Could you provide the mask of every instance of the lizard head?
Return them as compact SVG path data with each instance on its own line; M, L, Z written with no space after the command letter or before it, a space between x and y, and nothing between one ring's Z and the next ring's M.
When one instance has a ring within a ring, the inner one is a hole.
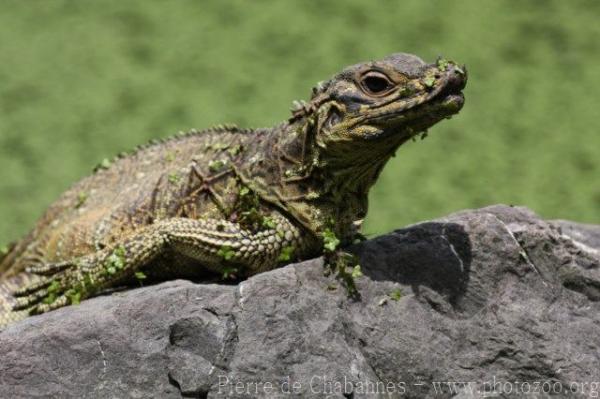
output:
M309 103L298 104L292 119L306 115L313 115L317 127L315 141L332 164L337 160L355 161L370 156L383 156L393 153L399 145L414 136L425 131L434 124L457 113L463 106L464 98L461 92L467 81L465 69L453 62L441 59L429 65L414 55L399 53L388 56L381 60L354 65L347 68L330 80L317 86Z

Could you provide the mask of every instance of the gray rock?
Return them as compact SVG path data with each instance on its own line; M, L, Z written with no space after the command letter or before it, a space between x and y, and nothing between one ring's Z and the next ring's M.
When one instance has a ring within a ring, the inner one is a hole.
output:
M0 397L21 398L55 397L68 398L226 398L235 397L372 398L377 397L436 398L521 397L596 397L600 389L600 259L597 227L561 222L545 222L527 209L493 206L411 226L351 248L360 257L364 276L357 278L361 299L350 299L333 276L324 276L322 259L310 260L258 275L236 285L199 284L178 280L86 300L82 304L24 320L0 333Z
M555 220L550 222L552 223L560 228L563 234L567 235L576 242L580 243L592 248L600 250L600 225L583 224L564 220Z

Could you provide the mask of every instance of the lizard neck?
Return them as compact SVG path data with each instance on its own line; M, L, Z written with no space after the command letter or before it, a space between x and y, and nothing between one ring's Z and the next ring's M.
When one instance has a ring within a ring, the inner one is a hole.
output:
M317 116L308 116L273 129L277 137L271 142L278 143L272 147L271 159L276 159L279 172L277 194L284 207L312 231L319 232L331 227L341 239L350 234L353 225L360 224L366 215L368 204L368 193L384 166L400 143L383 143L379 146L369 145L370 153L366 154L354 148L340 149L331 149L320 146L318 142L319 121Z
M274 154L282 161L283 178L290 182L297 182L310 185L316 192L322 195L330 194L340 198L349 194L366 196L378 177L386 163L395 153L397 149L405 140L393 135L384 140L366 145L359 143L341 143L333 148L321 145L318 137L320 125L317 116L303 118L283 127L278 142L278 154Z

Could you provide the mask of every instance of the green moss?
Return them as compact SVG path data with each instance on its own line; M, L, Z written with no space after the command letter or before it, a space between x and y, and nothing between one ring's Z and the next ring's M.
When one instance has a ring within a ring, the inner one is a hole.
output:
M57 293L61 286L59 282L55 280L51 282L51 283L47 288L47 292L50 293Z
M145 273L141 271L136 271L134 275L137 280L143 280L147 279L147 277Z
M88 194L85 192L80 192L78 195L76 205L75 203L75 208L77 209L83 206L86 202L88 198Z
M362 270L360 265L355 265L352 270L351 275L352 278L355 279L363 276Z
M226 150L230 148L230 145L225 143L214 143L212 146L214 150L219 151L221 151Z
M320 196L320 194L316 192L312 191L306 195L306 199L309 200L314 200L319 198Z
M47 290L47 294L42 301L42 303L50 305L51 304L55 302L58 297L58 294L61 288L61 286L59 282L55 280L51 282L51 284L45 289Z
M216 172L220 171L226 166L227 162L226 160L211 160L208 165L210 171L212 172Z
M86 273L81 281L77 282L70 288L63 292L61 284L55 280L47 287L47 295L42 299L42 303L50 305L55 302L60 295L66 296L70 304L73 305L79 304L81 300L94 294L98 289L94 284L94 282L89 273Z
M295 250L296 249L292 246L286 246L282 248L280 253L278 257L278 261L282 262L286 262L292 260Z
M224 267L222 273L222 278L226 280L229 279L235 279L237 275L238 271L238 269L234 267Z
M97 166L95 169L108 169L112 165L112 161L110 159L106 158L104 158Z
M42 303L49 305L55 302L57 298L57 295L53 293L49 293L51 294L47 294L42 301Z
M328 228L323 233L323 245L325 250L331 252L335 251L339 245L340 241L332 230Z
M239 190L239 194L236 202L231 212L237 216L237 222L245 229L253 231L257 231L269 226L272 220L269 216L264 215L260 210L260 200L257 194L249 188L243 185Z
M402 298L403 294L402 290L399 288L394 290L389 294L389 296L390 298L395 301L399 301Z
M428 76L422 79L423 84L427 87L433 87L435 83L436 79L432 76Z
M441 58L437 60L437 66L440 71L446 71L448 67L449 63L448 60Z
M168 152L165 156L165 161L169 163L174 161L176 158L176 156L174 152Z
M76 305L79 304L82 298L81 297L82 293L74 289L70 289L65 292L65 296L69 299L69 303L72 305Z
M229 148L227 152L232 156L235 156L242 152L243 148L241 145L234 145Z
M173 172L174 173L169 174L168 179L169 182L173 184L177 184L181 179L181 178L177 173Z
M225 260L228 261L234 258L235 256L235 252L231 247L227 246L222 246L216 254Z
M275 229L277 226L275 220L271 217L267 216L263 216L262 221L262 225L267 228L270 229Z
M125 247L121 245L116 248L107 258L104 264L105 272L109 275L113 275L120 271L124 269L126 262L126 252Z
M363 275L357 257L350 253L341 250L337 250L333 252L325 252L325 271L326 275L334 274L336 279L342 283L350 297L359 298L360 294L356 286L355 280Z

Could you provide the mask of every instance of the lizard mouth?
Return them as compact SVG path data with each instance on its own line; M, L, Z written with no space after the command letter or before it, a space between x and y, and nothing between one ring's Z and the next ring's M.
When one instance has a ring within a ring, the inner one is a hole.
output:
M443 83L438 91L433 93L433 95L429 97L429 102L436 104L440 103L455 113L459 111L464 104L464 96L462 92L466 85L467 79L466 68L463 66L462 68L456 67L451 69L446 76Z
M420 133L425 131L430 127L439 121L445 118L451 118L454 114L458 113L464 104L464 95L460 92L450 93L439 96L426 103L407 111L403 119L403 123L398 128L390 129L389 134L400 131L403 138L408 139Z
M464 104L464 96L462 92L466 85L467 79L466 68L453 65L448 68L445 74L441 77L432 91L418 99L416 103L403 108L402 114L404 117L403 125L407 127L408 133L417 133L426 129L440 120L444 118L448 118L457 113L461 110Z

